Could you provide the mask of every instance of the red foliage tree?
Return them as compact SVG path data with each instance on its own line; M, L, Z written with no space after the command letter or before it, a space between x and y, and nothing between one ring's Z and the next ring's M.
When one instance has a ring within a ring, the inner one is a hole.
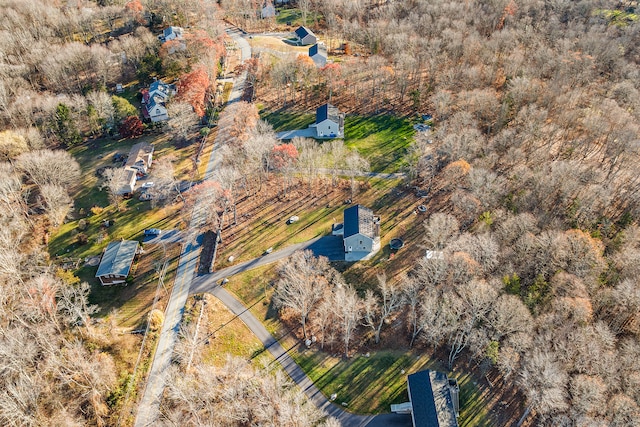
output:
M119 128L120 135L124 138L136 138L142 135L144 131L144 125L141 121L137 116L128 116L123 122Z
M273 147L271 155L273 167L279 170L285 169L295 163L298 157L298 152L296 147L292 144L288 143L284 143Z
M177 100L189 103L199 117L203 117L205 113L205 99L206 93L210 85L209 77L204 68L201 66L189 73L181 77L179 82L177 85Z

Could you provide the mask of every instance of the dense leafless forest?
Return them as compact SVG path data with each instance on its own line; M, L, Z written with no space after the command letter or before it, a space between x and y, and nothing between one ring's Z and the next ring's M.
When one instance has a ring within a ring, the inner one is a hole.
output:
M433 131L418 136L406 161L412 184L430 192L430 216L423 224L424 244L437 256L419 261L404 277L378 277L377 286L361 295L325 262L300 253L281 267L275 303L295 313L306 335L307 327L348 354L354 332L370 330L373 342L384 347L388 319L401 319L408 344L420 351L444 350L451 367L462 357L477 361L478 370L494 369L505 384L516 384L527 400L522 420L537 425L561 426L640 425L640 270L640 176L640 28L636 2L507 0L454 2L430 1L298 0L297 7L315 18L315 29L344 60L319 69L303 60L249 63L249 81L255 83L255 96L271 109L292 104L306 108L326 99L356 114L433 114ZM137 110L112 91L116 83L134 80L147 84L154 76L185 77L202 65L213 80L223 51L221 18L225 15L248 29L264 30L266 24L242 12L258 7L257 2L221 1L222 10L213 2L160 0L104 1L0 0L0 162L0 422L4 425L114 425L118 419L111 406L122 391L118 378L122 370L116 333L90 319L95 309L87 304L88 286L53 266L46 253L47 231L63 222L71 206L69 191L79 174L79 166L64 150L88 138L110 134ZM285 402L289 416L319 417L307 408L300 409L286 382L278 376L258 387L254 373L236 360L217 370L204 366L182 378L167 392L167 421L188 413L196 377L237 383L236 391L268 389ZM162 51L155 34L170 23L202 30L178 52ZM275 144L269 129L259 128L246 139L243 156L255 155L255 189L262 183L266 139ZM209 407L214 413L219 397L209 389ZM242 178L227 171L229 186ZM182 129L178 112L172 128ZM280 172L293 174L286 163Z
M379 285L358 304L349 298L352 288L334 285L344 281L310 260L283 266L276 301L297 313L303 327L309 320L320 337L339 337L346 352L354 329L370 326L377 341L386 317L402 310L412 344L429 349L444 348L451 366L460 354L497 367L505 383L514 381L528 399L523 421L533 413L538 425L634 425L640 423L637 360L640 349L640 302L635 259L639 248L637 221L640 205L638 187L640 32L634 2L548 2L507 0L491 2L384 2L380 4L347 1L299 2L321 15L325 39L348 40L354 49L363 48L372 56L345 55L344 60L318 70L301 60L257 66L258 96L278 109L287 101L304 107L309 99L330 101L354 113L428 113L434 115L434 131L418 136L409 160L409 174L433 196L429 208L436 210L424 224L424 241L435 256L421 261L397 286L380 276ZM307 279L322 271L323 281L304 280L294 272L307 271ZM322 286L329 293L310 292Z

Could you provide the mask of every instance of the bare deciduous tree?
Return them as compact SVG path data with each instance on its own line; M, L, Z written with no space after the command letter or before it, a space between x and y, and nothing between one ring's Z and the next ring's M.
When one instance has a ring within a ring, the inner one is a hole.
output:
M122 188L126 185L126 179L128 171L123 168L109 168L104 171L104 185L109 193L110 200L115 206L118 211L120 210L120 203L123 198Z
M16 164L17 168L25 172L34 183L41 187L46 184L58 185L67 188L77 183L80 176L80 167L77 161L67 152L60 150L40 150L23 153L16 160Z
M350 286L338 283L333 294L336 311L336 315L339 321L343 340L345 357L349 357L349 345L353 334L361 318L361 302L355 290Z
M291 257L280 266L279 273L280 277L274 296L275 307L292 309L298 316L302 327L304 340L308 338L306 325L309 314L323 295L328 283L328 277L330 270L327 259L323 257L316 258L310 250L295 252Z
M384 273L377 275L377 289L379 296L375 295L372 290L368 290L365 297L363 310L364 314L365 324L373 329L375 343L379 343L381 331L384 324L390 320L390 317L403 305L402 291L400 287L400 282L395 282L389 283Z
M425 240L433 249L440 250L444 249L447 244L459 234L459 224L456 218L450 214L440 213L433 213L430 217L424 224L425 228Z

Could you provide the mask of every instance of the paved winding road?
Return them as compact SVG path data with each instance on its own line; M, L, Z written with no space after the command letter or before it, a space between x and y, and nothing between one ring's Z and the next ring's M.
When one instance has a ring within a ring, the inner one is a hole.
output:
M220 270L211 274L199 276L193 280L190 292L194 294L205 292L210 293L216 297L233 313L240 318L262 343L291 378L318 408L339 421L343 427L406 427L411 426L411 419L409 415L389 414L384 414L373 416L351 414L328 400L276 339L270 334L259 320L238 300L218 284L220 280L261 266L276 262L289 256L298 250L310 249L317 255L339 254L343 259L342 241L339 237L331 236L324 236L315 238L300 244L293 245L276 252Z

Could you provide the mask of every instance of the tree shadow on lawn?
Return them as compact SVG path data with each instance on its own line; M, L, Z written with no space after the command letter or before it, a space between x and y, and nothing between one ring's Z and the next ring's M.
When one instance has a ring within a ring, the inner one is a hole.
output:
M406 397L406 373L402 374L402 370L408 370L414 363L413 357L405 354L384 353L374 353L371 357L359 356L349 359L343 359L321 375L315 377L315 383L328 397L335 392L338 396L337 400L346 402L350 410L359 413L370 413L389 412L388 402L399 402ZM314 364L322 363L328 356L320 352L315 354L311 359ZM403 378L398 382L398 375Z

